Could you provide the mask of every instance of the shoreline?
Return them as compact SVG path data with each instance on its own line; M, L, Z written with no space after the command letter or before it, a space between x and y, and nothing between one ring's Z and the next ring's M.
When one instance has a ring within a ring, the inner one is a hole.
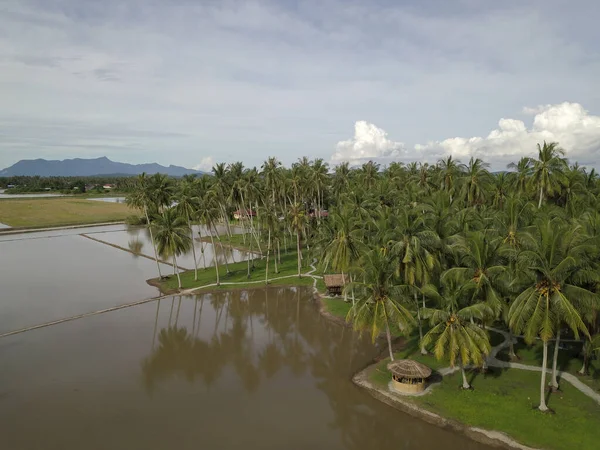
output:
M51 231L55 231L75 229L93 227L97 227L115 225L122 225L126 223L123 221L114 221L110 222L94 222L85 224L81 224L63 225L52 227L11 227L3 229L0 229L0 236L5 235L22 234L42 232Z
M421 407L408 401L404 400L388 391L374 386L369 380L369 375L374 367L373 363L353 376L352 381L355 385L363 389L373 397L393 408L437 426L441 428L461 433L473 440L482 444L510 450L541 450L536 448L523 445L502 432L473 427L453 419L449 419Z

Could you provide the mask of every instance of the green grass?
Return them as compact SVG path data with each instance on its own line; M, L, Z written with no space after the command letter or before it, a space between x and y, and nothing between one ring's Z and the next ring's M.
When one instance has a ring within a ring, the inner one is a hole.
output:
M104 222L121 221L132 214L132 210L125 204L101 202L69 197L59 197L55 198L38 198L8 199L0 200L0 222L13 227L38 227L61 226L98 223Z
M435 386L432 392L421 397L407 397L406 399L444 417L454 419L471 426L504 432L524 444L536 447L554 450L587 449L596 449L600 440L600 406L566 382L562 393L550 394L548 404L557 414L544 414L534 409L539 402L539 373L513 369L503 370L491 367L485 375L474 371L468 374L475 391L460 391L461 377L459 372L443 378L441 384ZM386 389L391 376L386 367L388 360L379 363L370 374L370 380L380 387Z
M582 344L578 343L565 342L561 344L558 356L558 368L563 371L576 375L582 381L597 391L600 391L600 361L597 359L591 361L589 365L589 374L584 376L577 374L583 364L583 360L579 357ZM519 358L519 363L541 367L542 363L542 355L543 347L540 340L531 345L527 345L520 337L514 347L515 352ZM554 348L553 342L549 342L549 355L547 367L552 368L552 359ZM501 351L498 355L498 359L506 361L510 359L508 355L508 348Z
M345 319L352 305L351 302L344 302L343 298L325 298L322 300L326 311L335 316Z
M220 283L229 283L233 282L242 284L233 286L231 285L222 285L217 289L225 289L251 287L259 287L264 284L265 276L266 260L256 259L254 263L255 267L250 274L250 278L247 277L247 262L240 262L229 265L230 274L227 274L225 264L219 264ZM278 268L280 273L275 273L273 259L271 258L269 264L269 279L287 276L292 276L281 280L269 281L269 285L312 285L314 280L310 277L297 278L297 254L291 251L287 254L282 252L281 259L281 263ZM187 289L205 286L216 283L216 274L214 266L208 268L198 270L198 280L194 281L194 271L181 272L182 288ZM171 275L169 279L160 283L160 289L164 292L172 292L178 288L178 284L177 277ZM302 272L305 273L311 269L307 266L302 266ZM258 281L263 283L251 283Z

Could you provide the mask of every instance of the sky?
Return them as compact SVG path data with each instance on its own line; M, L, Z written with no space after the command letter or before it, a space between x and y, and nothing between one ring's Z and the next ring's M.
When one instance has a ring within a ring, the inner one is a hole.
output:
M0 169L20 160L106 157L120 162L173 164L207 170L216 162L242 161L247 166L260 166L268 156L276 156L288 166L302 156L321 158L333 165L345 160L356 166L371 159L384 164L394 160L434 162L450 154L466 163L471 156L482 158L497 170L525 155L533 155L538 141L558 141L570 159L591 166L600 166L600 13L595 0L503 0L374 0L240 1L218 0L0 0Z

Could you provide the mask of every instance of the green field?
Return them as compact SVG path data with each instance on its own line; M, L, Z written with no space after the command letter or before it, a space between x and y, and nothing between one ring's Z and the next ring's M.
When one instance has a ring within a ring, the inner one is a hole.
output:
M8 199L0 200L0 223L15 227L45 227L75 225L117 221L121 221L134 212L126 204L112 203L75 198L58 197L60 198L38 198Z

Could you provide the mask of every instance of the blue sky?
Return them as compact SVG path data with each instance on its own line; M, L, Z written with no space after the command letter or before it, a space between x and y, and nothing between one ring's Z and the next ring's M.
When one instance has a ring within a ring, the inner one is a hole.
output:
M433 161L450 153L464 160L473 155L486 158L496 168L533 151L539 139L558 140L572 158L593 165L600 153L600 34L596 1L441 1L335 1L49 0L2 0L0 10L0 168L26 158L55 159L104 156L130 163L152 162L207 168L212 162L241 160L247 165L258 165L271 154L288 164L305 155L336 163L345 160L357 164L369 159Z

